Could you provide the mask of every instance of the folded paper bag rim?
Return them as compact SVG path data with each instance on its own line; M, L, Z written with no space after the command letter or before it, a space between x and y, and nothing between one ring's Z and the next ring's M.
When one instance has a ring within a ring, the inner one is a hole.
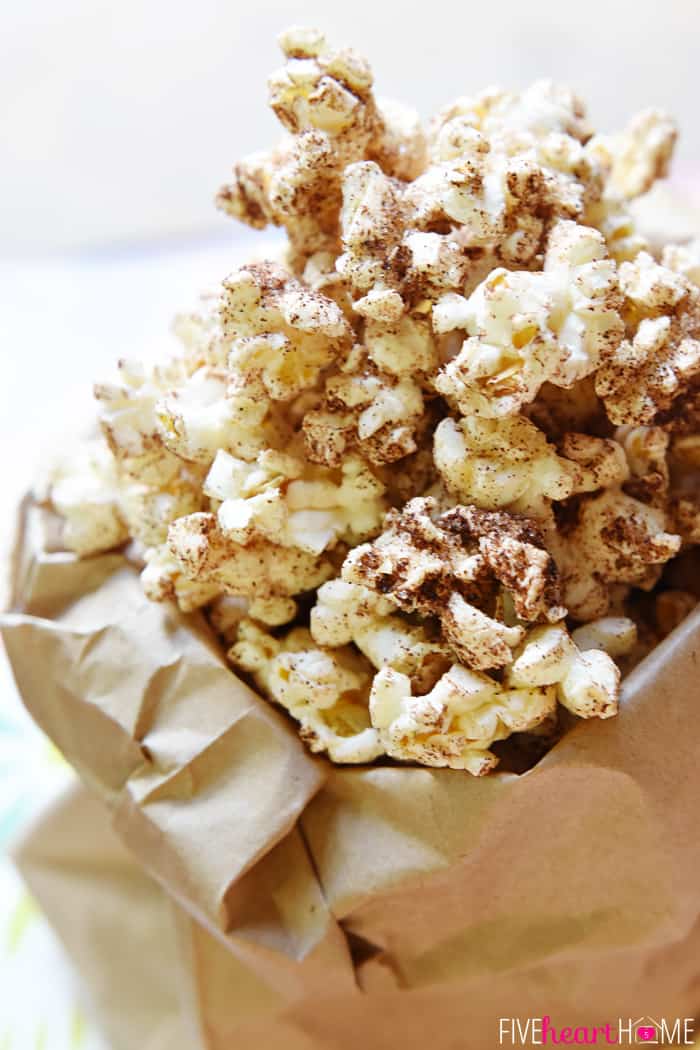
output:
M264 701L234 677L197 621L143 599L136 575L117 554L91 560L98 583L92 588L84 564L34 549L27 558L20 597L25 611L4 616L1 626L21 693L34 716L112 808L117 829L144 867L204 926L286 997L305 994L290 974L326 951L341 988L350 973L366 991L381 973L380 987L440 991L469 982L544 979L553 968L572 974L570 994L604 996L606 987L621 987L631 1004L639 994L610 967L612 957L633 959L641 972L653 972L654 962L695 935L700 906L695 877L700 856L693 814L697 790L698 682L691 676L697 654L698 611L640 665L627 681L619 718L577 727L529 772L476 779L450 771L382 766L345 769L307 755L291 727ZM290 835L297 843L292 866L306 870L303 878L262 879L267 859L287 850ZM300 905L302 884L323 918L310 926ZM690 978L673 1001L690 997ZM41 602L50 599L50 616L41 616ZM264 907L255 885L267 885ZM350 960L348 946L365 946Z
M486 998L492 1007L492 977L470 979L461 990L460 999L469 1004L468 1016L458 1011L462 1039L456 1042L447 999L424 988L419 993L420 1017L416 1017L405 992L385 992L396 985L385 955L370 955L357 969L363 988L362 1000L349 991L340 1002L329 988L313 1001L313 1017L297 1003L284 1005L246 967L176 905L167 908L167 895L159 892L110 830L102 807L81 789L72 788L28 830L14 855L26 881L58 932L83 977L112 1050L131 1050L135 1045L154 1050L231 1050L231 1046L264 1046L274 1050L348 1050L351 1045L383 1050L387 1045L387 1018L409 1014L412 1035L400 1021L402 1044L412 1050L425 1046L426 1026L432 1029L431 1044L443 1050L464 1046L497 1046L498 1020L507 1004L506 1014L523 1018L530 1016L530 998L540 992L536 974L522 972L515 986L501 987L501 1006L486 1027L472 1004ZM592 1017L585 1004L579 1014L567 1013L566 1023L590 1023ZM554 996L549 992L533 1015L540 1016L543 1002L550 1011ZM672 948L672 957L688 949L687 943ZM329 1015L335 1018L334 1032L328 1032ZM561 966L562 978L568 979L571 973ZM141 947L135 959L132 950L136 942ZM173 942L173 922L178 936Z

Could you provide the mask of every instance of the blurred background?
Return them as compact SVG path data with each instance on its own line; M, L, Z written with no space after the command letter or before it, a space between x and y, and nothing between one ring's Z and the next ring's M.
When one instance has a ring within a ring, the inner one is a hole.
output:
M359 0L344 4L310 0L255 0L254 4L209 0L26 0L5 6L1 69L2 123L0 166L4 184L0 242L16 252L48 251L226 229L210 206L211 195L237 155L267 145L276 134L276 122L265 106L265 78L279 63L275 35L291 21L322 26L330 39L354 45L371 59L379 92L410 102L426 116L447 100L497 82L516 87L545 75L568 82L587 100L595 125L612 130L638 109L654 103L675 113L683 131L676 164L681 174L700 164L700 122L697 117L700 6L696 0L608 0L477 3L433 0L427 5Z
M4 3L0 56L0 448L3 470L0 500L0 550L6 549L15 500L56 445L92 417L91 382L107 373L116 357L157 353L168 342L170 317L230 270L265 236L237 227L214 210L211 197L239 156L274 143L279 130L266 105L266 76L281 63L275 35L289 23L320 25L332 42L354 45L372 61L378 92L411 103L426 117L444 102L496 82L515 88L543 75L569 83L587 101L592 122L603 131L618 128L638 109L651 105L666 107L682 126L672 186L658 192L651 223L675 236L700 231L700 2L692 0L588 0L580 4L558 0L500 0L498 4L433 0L426 5L358 0L343 5L320 0L257 0L250 4L210 0L25 0ZM58 978L57 950L8 870L0 866L0 968L5 976L0 1014L0 1047L86 1048L99 1045ZM7 671L0 666L0 841L14 831L38 801L57 764L21 714ZM37 984L58 989L54 1006L61 1020L23 1011Z

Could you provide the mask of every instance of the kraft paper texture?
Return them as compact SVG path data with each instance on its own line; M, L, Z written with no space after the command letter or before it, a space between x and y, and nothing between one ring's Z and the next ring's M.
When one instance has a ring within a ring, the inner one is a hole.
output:
M462 772L393 766L339 767L308 755L288 720L234 676L203 619L145 600L135 571L119 553L84 560L52 549L50 520L26 504L14 568L13 605L0 624L17 683L28 710L78 771L96 801L73 797L35 829L20 851L21 868L91 986L114 1050L160 1050L163 1030L170 1050L349 1050L490 1048L498 1046L498 1018L550 1015L555 1025L601 1025L624 1017L691 1017L700 1011L700 839L696 806L700 789L700 610L696 611L626 679L618 718L577 724L531 771L474 778ZM90 880L92 928L72 903ZM60 859L79 843L85 874Z

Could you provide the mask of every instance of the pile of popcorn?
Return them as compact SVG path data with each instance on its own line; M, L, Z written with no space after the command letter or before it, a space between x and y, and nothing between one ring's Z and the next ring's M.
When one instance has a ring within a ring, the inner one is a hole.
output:
M270 103L286 132L278 148L244 158L216 199L221 210L255 228L284 227L289 242L282 259L244 265L175 326L183 349L154 368L121 360L115 380L96 386L101 436L53 469L40 497L63 518L63 544L82 558L129 543L148 598L204 611L226 645L232 666L295 719L307 746L339 763L366 763L381 757L486 774L498 763L498 741L546 748L575 717L608 718L617 711L621 675L693 608L695 593L659 583L667 563L700 541L700 242L669 246L654 254L636 229L627 205L666 173L677 133L671 120L657 109L639 114L619 136L592 135L581 102L568 89L541 81L519 94L493 88L447 105L425 131L412 109L374 97L369 65L351 50L333 50L315 30L292 28L279 38L286 63L269 81Z

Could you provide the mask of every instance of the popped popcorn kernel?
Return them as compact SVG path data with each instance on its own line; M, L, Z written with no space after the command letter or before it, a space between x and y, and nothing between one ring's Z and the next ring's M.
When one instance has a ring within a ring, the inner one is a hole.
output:
M247 615L248 609L251 603L246 598L220 594L212 601L207 611L209 621L212 627L221 638L230 645L235 641L240 623ZM290 599L278 598L258 599L262 603L269 602L274 606L277 602L286 603Z
M422 388L409 376L398 377L382 371L361 353L352 360L351 371L343 371L327 379L320 404L305 414L302 425L307 456L313 462L333 467L339 466L347 455L357 452L376 465L395 462L417 451L420 432L426 420Z
M541 724L555 709L554 691L549 688L508 689L484 675L456 664L442 675L430 692L413 697L410 678L388 666L375 676L369 700L371 720L388 755L398 760L418 762L429 766L462 769L478 776L491 772L499 760L490 749L493 743L506 738L513 732L524 732Z
M310 466L297 456L265 448L254 462L249 463L220 450L204 483L204 492L218 502L217 521L222 534L235 542L245 544L255 535L287 547L295 547L312 554L319 554L340 539L355 543L378 531L385 507L382 497L383 485L359 458L345 458L338 478L325 468Z
M263 538L254 537L245 545L229 539L220 528L214 513L200 512L177 519L168 529L168 546L183 574L190 581L216 584L221 592L248 597L268 595L290 596L315 588L334 573L332 565L322 557L292 546L281 546Z
M619 700L620 671L606 651L596 648L580 650L563 625L549 625L535 628L530 632L507 672L506 683L516 687L555 686L557 698L561 704L573 713L583 718L595 717L608 718L616 714Z
M500 260L510 267L525 267L540 258L551 225L559 218L579 219L587 205L600 197L603 187L603 171L595 156L587 152L583 145L589 135L581 102L567 89L542 80L518 95L493 87L474 99L462 98L444 109L432 126L433 164L411 192L423 197L422 216L429 222L445 216L462 224L465 242L470 246L492 246Z
M384 100L377 104L372 92L372 73L366 61L352 50L330 48L319 31L295 29L290 37L283 33L279 43L288 61L269 78L270 106L288 134L277 149L252 154L234 167L233 180L219 189L215 203L226 213L260 230L269 224L285 227L290 245L290 258L299 273L311 254L321 250L335 250L338 241L343 171L352 162L379 161L388 175L403 179L415 178L425 164L425 137L415 112L399 104Z
M700 377L700 290L683 276L657 263L648 253L641 252L634 261L622 264L618 275L632 322L626 339L608 350L596 375L596 392L603 402L610 421L615 424L650 424L667 413L682 417L687 400L691 402Z
M499 420L470 416L456 420L448 417L439 424L434 434L434 455L437 468L448 490L462 502L493 510L505 507L519 509L517 504L543 497L555 500L565 499L574 492L573 475L568 463L561 459L537 427L520 415Z
M140 577L144 592L149 599L156 602L175 601L183 612L191 612L208 604L220 594L220 587L216 583L189 579L183 572L180 564L166 543L146 550L144 555L145 565Z
M395 607L389 600L377 595L368 588L339 579L333 579L318 588L316 605L312 608L310 630L317 644L332 647L346 644L353 640L356 633L371 625L377 619L385 617L392 613Z
M248 609L250 617L268 626L278 626L288 623L296 617L298 610L297 604L293 599L279 596L258 597L251 601Z
M621 134L611 137L601 136L589 142L589 151L599 156L608 170L607 182L609 192L625 199L637 197L647 192L658 179L664 178L667 174L678 134L675 123L670 116L661 110L652 108L643 111L636 115Z
M637 640L637 625L628 617L618 617L610 616L598 619L579 627L572 632L571 637L577 648L582 651L595 650L600 650L614 658L626 655L632 650Z
M700 237L687 243L667 245L663 250L662 257L663 266L683 276L700 287Z
M185 374L191 375L204 367L220 369L225 367L227 354L225 343L222 336L219 320L219 308L220 294L218 289L210 288L200 294L196 309L176 314L171 327L172 332L181 345L182 358Z
M226 370L201 367L182 384L158 400L155 405L157 431L164 447L184 460L199 463L206 467L211 464L218 450L223 448L248 458L255 455L262 442L274 439L275 429L269 413L270 403L264 392L250 385L246 388L231 386Z
M559 222L551 232L542 272L494 270L467 300L438 301L433 313L433 324L438 333L461 328L467 336L457 356L437 375L436 388L465 415L476 414L498 418L515 413L534 400L544 382L567 388L596 370L603 353L613 353L625 331L619 312L620 300L614 263L607 258L602 238L597 231L568 222Z
M377 732L371 727L368 704L370 674L364 661L349 649L324 650L316 647L308 631L297 627L279 640L251 620L244 620L239 624L236 641L227 655L234 666L251 674L259 688L272 700L284 707L299 723L301 737L313 753L326 752L333 761L343 763L367 763L384 753Z
M563 435L559 442L559 451L567 463L572 482L572 492L576 494L595 491L625 482L629 476L629 468L625 451L618 441L594 436L583 433L570 432Z
M95 384L94 395L99 404L99 423L108 445L115 458L120 474L142 482L162 483L166 478L175 476L180 470L180 460L163 444L158 425L156 406L161 397L185 378L181 362L175 359L162 367L146 367L137 362L123 359L118 362L115 379Z
M650 244L637 227L635 219L624 201L616 197L603 196L589 204L584 214L584 221L586 225L594 227L603 235L610 257L617 263L632 261L643 251L649 251Z
M109 449L100 441L85 443L75 454L56 461L49 469L44 480L46 499L63 519L62 536L66 548L81 556L87 556L109 550L126 542L130 535L121 507L116 463Z
M562 576L564 600L571 616L580 621L595 619L607 613L610 601L608 587L614 583L630 584L649 591L659 578L662 565L680 551L680 536L666 531L666 516L662 509L649 506L612 487L600 493L582 497L573 522L562 535L550 534L548 542Z
M427 138L417 111L411 107L392 99L379 97L376 102L381 122L381 132L370 148L369 157L377 160L382 170L399 179L409 182L421 174L427 164Z
M670 438L668 434L663 428L654 426L625 426L616 428L615 439L623 449L629 468L629 478L624 486L625 492L642 502L665 509L668 505L670 477L668 454Z
M366 161L350 165L343 175L343 206L340 214L342 253L336 262L337 270L349 284L356 298L354 305L356 311L375 320L398 324L403 310L426 311L434 299L451 289L462 289L472 266L461 236L427 231L416 201L411 195L417 183L406 186L385 174L375 162ZM430 170L422 178L430 178Z
M220 311L223 333L231 341L228 363L229 369L245 378L260 378L271 399L286 401L313 385L321 372L347 349L351 334L347 321L336 302L306 288L282 268L270 262L242 268L223 282L224 291Z
M310 628L314 640L320 645L335 647L353 642L376 669L389 666L409 675L414 683L428 689L449 663L448 650L436 631L426 626L412 623L397 613L395 605L366 587L335 578L318 588L316 605L311 609Z
M411 500L401 513L392 510L387 516L385 530L375 542L358 546L347 555L342 570L342 580L366 587L385 597L403 612L435 616L440 621L446 642L464 664L474 668L500 667L509 662L512 650L523 637L524 629L516 624L509 625L486 612L482 606L496 607L496 599L502 589L508 593L516 614L524 619L561 618L565 613L558 603L556 571L532 522L505 515L459 506L434 518L430 515L437 510L433 498Z
M166 541L169 524L184 515L200 511L205 500L201 490L201 479L183 469L177 477L168 480L163 486L135 482L122 482L119 497L119 509L127 527L129 536L148 548L161 545Z

